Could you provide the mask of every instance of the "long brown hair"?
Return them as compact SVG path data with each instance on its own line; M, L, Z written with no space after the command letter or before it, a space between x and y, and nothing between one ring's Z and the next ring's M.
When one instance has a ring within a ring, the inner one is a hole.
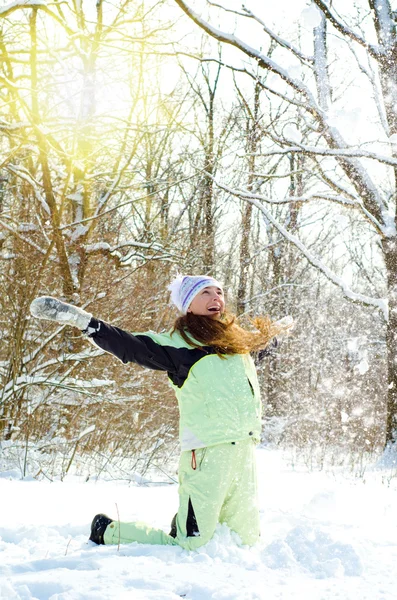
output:
M250 321L257 331L251 331L240 326L236 322L236 317L229 313L224 313L219 320L204 316L188 313L176 320L172 331L178 331L184 340L193 347L211 346L219 356L238 354L245 354L265 348L276 335L286 332L289 327L278 325L268 317L256 317Z

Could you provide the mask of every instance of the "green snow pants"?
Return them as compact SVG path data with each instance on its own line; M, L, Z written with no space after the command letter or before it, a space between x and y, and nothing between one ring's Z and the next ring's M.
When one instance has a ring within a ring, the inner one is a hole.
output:
M218 522L227 524L231 529L238 534L243 544L252 545L259 540L259 513L257 491L255 444L251 438L246 440L203 448L193 451L182 452L179 464L179 507L174 519L171 535L138 522L129 523L114 521L107 527L104 536L104 544L113 544L137 542L147 544L178 545L188 550L193 550L207 543L212 537Z

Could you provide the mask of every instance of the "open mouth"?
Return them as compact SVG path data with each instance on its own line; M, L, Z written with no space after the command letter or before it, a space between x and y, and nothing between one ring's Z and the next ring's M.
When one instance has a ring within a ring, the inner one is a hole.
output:
M220 312L220 307L212 307L207 309L209 310L207 311L212 312Z

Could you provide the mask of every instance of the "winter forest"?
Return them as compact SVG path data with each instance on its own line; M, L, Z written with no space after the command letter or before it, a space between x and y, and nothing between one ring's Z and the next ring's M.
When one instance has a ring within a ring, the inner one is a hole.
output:
M192 600L395 600L397 448L397 0L224 0L0 0L0 513L0 578L0 597L12 600L175 600L180 597ZM256 316L294 317L295 329L258 367L263 403L263 426L260 450L262 542L252 551L235 546L232 533L221 528L202 553L188 553L179 548L88 548L87 525L97 509L148 520L166 529L174 511L179 409L164 373L122 364L70 327L32 318L28 308L36 296L55 296L129 332L168 331L178 316L166 288L178 273L210 275L223 282L228 307L248 329Z
M1 272L0 425L3 455L26 471L48 477L67 473L77 455L83 458L92 474L128 458L142 475L153 461L162 469L176 448L176 406L164 375L122 365L98 351L72 329L31 319L28 306L36 295L56 295L132 332L169 328L176 316L165 290L174 273L209 273L224 282L229 306L246 324L254 315L294 316L295 332L260 369L264 406L263 441L295 449L323 461L324 454L363 456L377 454L394 441L397 411L397 266L395 189L397 168L397 14L388 0L341 3L325 1L282 3L277 8L198 2L194 5L181 0L97 2L23 0L3 4L0 13L1 90L0 241Z

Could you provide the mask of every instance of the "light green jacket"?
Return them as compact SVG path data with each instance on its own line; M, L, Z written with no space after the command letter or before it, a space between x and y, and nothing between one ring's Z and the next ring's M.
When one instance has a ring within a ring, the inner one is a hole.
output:
M180 416L180 441L182 450L190 450L223 443L237 441L252 437L259 441L261 432L261 398L255 364L250 354L238 355L228 355L224 358L203 352L201 358L193 354L192 347L185 342L178 332L157 334L152 332L144 334L162 347L168 349L175 363L181 362L190 368L184 381L178 381L169 373L170 383L175 392L178 401Z

